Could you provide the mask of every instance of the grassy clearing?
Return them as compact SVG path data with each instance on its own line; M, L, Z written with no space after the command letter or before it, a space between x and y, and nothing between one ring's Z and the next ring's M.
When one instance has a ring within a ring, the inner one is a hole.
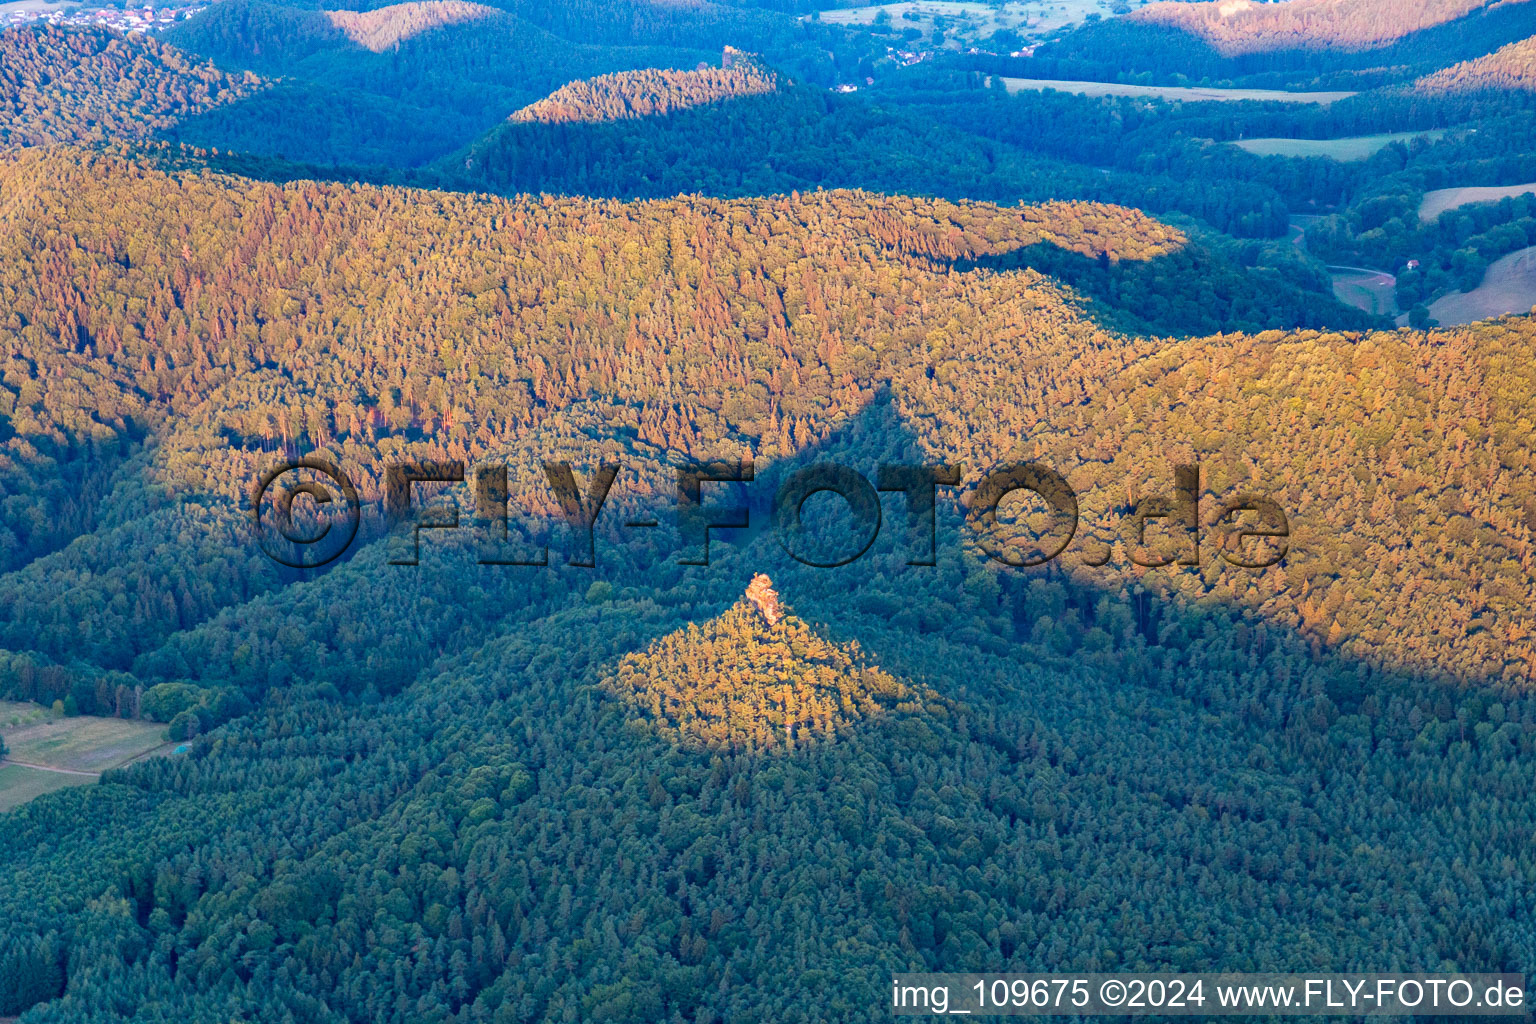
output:
M1426 193L1418 211L1421 222L1430 223L1446 212L1467 205L1488 202L1495 202L1503 198L1536 192L1536 183L1527 183L1522 185L1438 189Z
M1353 96L1354 92L1291 92L1276 90L1234 89L1187 87L1143 86L1068 80L1042 80L1004 77L1003 81L1009 92L1054 90L1092 97L1125 96L1194 102L1217 101L1272 101L1298 103L1327 104Z
M1481 286L1472 292L1447 294L1429 306L1430 316L1445 326L1465 324L1513 313L1519 314L1528 313L1536 306L1536 246L1507 255L1489 266Z
M82 716L71 718L49 716L14 729L4 728L3 733L11 760L71 771L99 773L118 766L164 744L165 725L154 723Z
M1263 138L1243 140L1231 144L1256 155L1300 158L1311 157L1322 157L1344 162L1363 161L1394 142L1404 142L1416 138L1437 140L1444 135L1444 131L1428 131L1385 134L1326 140L1279 138Z
M10 764L0 764L0 813L6 812L44 794L75 786L92 784L95 780L88 776L56 773Z
M52 712L37 704L21 702L0 701L0 734L5 734L22 727L39 723L55 717Z
M893 30L916 29L921 33L920 44L926 49L935 30L943 28L948 46L961 47L982 43L1001 30L1010 30L1029 42L1081 24L1090 13L1110 18L1113 5L1107 0L1054 0L1050 2L1019 2L1012 0L1000 3L960 2L953 0L904 0L900 2L820 11L818 17L823 23L871 27L883 14ZM1142 7L1149 0L1129 0L1131 9Z
M1375 315L1394 316L1398 313L1396 298L1396 281L1390 274L1362 271L1336 271L1332 273L1333 292L1341 302Z

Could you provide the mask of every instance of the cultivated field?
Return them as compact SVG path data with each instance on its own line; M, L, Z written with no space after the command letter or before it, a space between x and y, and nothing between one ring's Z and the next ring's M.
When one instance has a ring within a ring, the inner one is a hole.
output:
M1343 162L1363 161L1392 143L1421 137L1436 140L1444 135L1442 131L1385 134L1325 140L1282 138L1260 138L1238 141L1231 144L1256 155L1303 158L1308 157L1324 157Z
M165 726L155 723L83 716L68 718L49 716L49 720L40 721L15 730L5 729L3 734L8 748L7 760L59 770L97 774L125 763L165 743Z
M1043 80L1004 77L1003 81L1009 93L1052 90L1093 97L1120 96L1156 98L1194 102L1211 101L1272 101L1301 103L1328 104L1356 95L1352 92L1289 92L1277 90L1233 89L1186 87L1142 86L1070 80Z
M982 43L999 30L1013 30L1025 41L1037 40L1082 23L1089 14L1096 13L1104 17L1111 16L1111 4L1105 0L1057 0L1053 2L1017 2L1011 0L1001 3L962 2L954 0L905 0L901 2L820 11L818 17L823 23L871 26L883 11L893 29L915 28L922 33L920 42L926 47L936 27L943 27L948 45L956 47ZM1148 0L1129 0L1131 9L1143 7Z
M1432 222L1445 212L1467 205L1486 202L1494 202L1506 197L1536 192L1536 183L1528 183L1523 185L1451 188L1431 191L1425 194L1419 213L1420 221L1426 223Z
M1536 304L1536 246L1507 255L1489 266L1482 284L1470 293L1456 293L1442 297L1429 307L1430 316L1445 326L1470 323L1513 313L1529 313Z
M65 788L94 783L95 777L87 775L74 775L41 770L3 762L0 766L0 813L6 812L44 794Z

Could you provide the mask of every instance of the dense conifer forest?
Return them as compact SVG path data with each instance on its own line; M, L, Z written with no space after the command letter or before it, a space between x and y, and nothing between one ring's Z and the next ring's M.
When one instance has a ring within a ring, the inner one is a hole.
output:
M1492 5L1488 0L1423 0L1413 3L1383 5L1367 0L1293 0L1280 4L1261 3L1250 0L1201 0L1192 3L1162 2L1127 16L1126 22L1171 26L1209 41L1224 55L1295 49L1354 51L1379 47L1409 35L1465 17Z
M1417 83L1418 89L1433 93L1458 92L1484 92L1517 90L1529 92L1536 91L1536 35L1528 39L1505 46L1493 53L1470 61L1462 62L1428 76Z
M253 74L229 75L210 64L144 37L126 37L110 32L76 32L50 27L0 31L0 147L145 138L186 118L248 96L259 90L260 82Z
M773 92L778 87L775 74L756 63L685 71L647 69L641 71L618 73L572 83L513 114L512 121L550 123L608 121L649 117L735 98ZM735 51L726 49L726 59L733 59Z
M1160 5L1064 33L1029 57L936 48L903 67L901 24L838 27L803 3L417 2L356 11L223 0L158 40L58 27L0 32L0 696L64 729L92 718L154 722L163 747L0 813L0 1016L26 1024L866 1021L884 1019L894 971L1536 971L1536 619L1536 319L1525 313L1435 327L1425 308L1536 241L1531 195L1419 214L1427 191L1536 181L1530 98L1510 52L1534 3L1287 1L1215 21L1205 4ZM322 569L269 558L252 511L261 474L300 457L332 462L356 485L357 538ZM1114 66L1147 80L1334 85L1354 94L1326 103L1009 91L1010 76L1106 79ZM807 498L800 542L855 558L796 559L772 495L830 462L856 472L879 504L879 530L861 542L833 494ZM699 494L714 519L707 565L692 557L677 468L746 464ZM1074 521L1022 494L991 504L993 470L1045 466L1073 492ZM408 487L420 515L458 511L455 527L401 532L390 466L433 464L444 479ZM1402 321L1346 304L1333 279L1339 264L1382 269ZM1251 140L1330 141L1394 135L1361 160L1258 155ZM935 469L933 518L888 472L897 464Z

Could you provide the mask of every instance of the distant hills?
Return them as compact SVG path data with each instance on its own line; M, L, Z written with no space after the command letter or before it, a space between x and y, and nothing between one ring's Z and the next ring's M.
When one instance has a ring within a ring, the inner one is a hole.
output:
M1175 27L1205 39L1226 56L1277 50L1309 49L1356 50L1377 47L1422 30L1452 21L1493 5L1496 0L1362 0L1287 0L1283 3L1257 2L1253 0L1207 0L1193 3L1175 2L1156 3L1126 16L1127 21ZM1530 0L1503 0L1507 3L1526 3Z
M1009 73L1034 78L1086 77L1111 81L1141 81L1134 76L1151 74L1158 83L1179 84L1206 79L1257 88L1318 89L1368 88L1405 83L1457 61L1472 59L1530 35L1536 10L1529 0L1291 0L1281 3L1260 3L1249 0L1155 3L1133 13L1093 24L1038 49L1037 60Z
M374 52L382 52L426 31L443 26L483 20L495 17L498 13L495 8L462 0L422 0L362 11L338 10L325 11L325 16L352 41Z
M203 120L177 137L186 141L321 166L349 165L405 168L423 165L466 144L520 108L571 81L606 72L664 64L694 66L706 53L661 47L594 46L570 41L506 10L452 0L397 4L366 11L325 11L246 0L226 0L166 32L165 41L231 68L250 69L282 81L268 96Z
M516 66L523 67L540 52L554 48L569 52L546 33L514 19L503 10L461 0L428 0L395 4L364 11L341 10L323 11L301 6L246 0L232 0L212 6L163 34L166 42L226 65L306 77L328 70L333 62L360 70L379 65L369 57L416 41L405 56L424 59L417 51L458 52L467 62L461 72L473 77L486 49L501 51L509 34L522 35L525 53ZM479 33L447 31L470 23L478 23ZM513 57L509 49L502 56Z

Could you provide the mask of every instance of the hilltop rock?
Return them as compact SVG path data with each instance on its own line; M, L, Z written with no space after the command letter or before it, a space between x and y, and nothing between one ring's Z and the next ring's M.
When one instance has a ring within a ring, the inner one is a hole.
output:
M765 574L759 573L754 576L746 590L744 596L755 605L770 626L778 624L782 616L778 593L772 588L771 579Z
M835 643L825 639L780 604L767 576L758 574L742 598L717 618L685 627L622 659L603 685L669 740L685 748L785 752L817 742L831 741L861 721L893 713L919 710L935 705L936 696L892 676L871 663L856 643Z

